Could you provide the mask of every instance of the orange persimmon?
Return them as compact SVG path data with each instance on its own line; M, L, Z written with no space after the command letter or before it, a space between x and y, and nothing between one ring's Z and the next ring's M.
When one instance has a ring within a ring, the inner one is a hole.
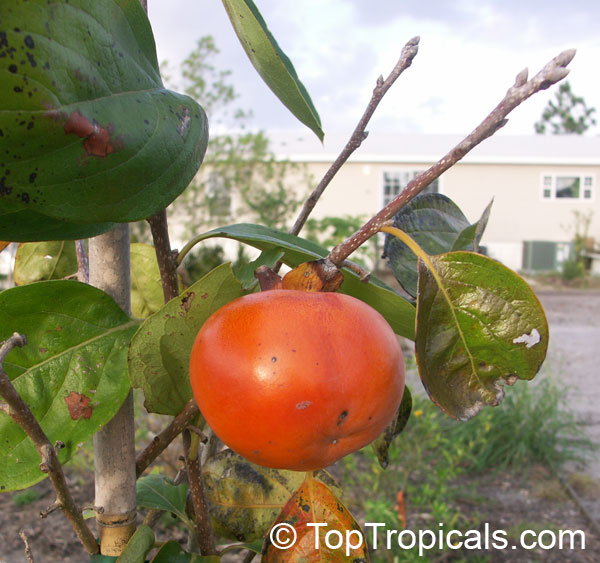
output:
M368 444L382 432L393 419L401 401L404 387L404 363L396 335L382 316L364 302L344 294L275 289L241 297L232 301L214 313L201 328L193 346L190 362L190 377L194 396L204 417L217 436L232 449L252 462L265 466L303 471L319 469Z

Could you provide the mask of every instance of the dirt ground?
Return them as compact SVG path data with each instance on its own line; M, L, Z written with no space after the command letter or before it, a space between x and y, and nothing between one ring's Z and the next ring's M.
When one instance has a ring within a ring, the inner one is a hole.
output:
M548 316L551 337L548 357L540 377L547 373L568 383L570 403L583 423L582 429L593 439L600 444L600 409L597 404L600 388L600 372L595 353L600 345L600 292L582 291L552 291L536 289ZM543 472L531 477L528 483L514 484L507 475L498 474L484 478L484 482L473 483L474 490L481 487L488 493L495 490L495 497L476 509L499 528L518 521L551 522L559 529L585 529L587 543L585 552L567 553L555 550L534 552L528 552L525 560L523 551L492 554L490 561L600 561L600 539L588 521L557 483L553 484ZM28 537L36 563L79 562L88 560L78 543L70 527L62 515L55 513L44 519L39 518L39 512L52 504L54 497L47 480L33 488L39 497L23 506L17 506L14 493L0 494L0 563L27 563L19 530L23 529ZM596 460L583 471L588 478L572 484L590 513L600 521L600 460ZM93 497L93 485L89 479L83 479L76 473L68 472L78 503L91 505ZM471 509L469 499L465 499L465 510ZM544 490L539 491L538 483L545 483ZM444 561L453 560L445 556Z

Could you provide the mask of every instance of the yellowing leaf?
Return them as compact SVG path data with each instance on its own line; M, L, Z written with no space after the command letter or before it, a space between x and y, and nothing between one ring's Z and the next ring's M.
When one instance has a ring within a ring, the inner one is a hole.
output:
M206 496L209 501L214 530L220 537L240 541L251 541L263 537L294 491L302 484L304 473L293 471L268 468L251 463L231 450L227 449L212 457L203 468ZM342 492L339 486L327 472L322 470L317 472L317 478L334 488L338 495Z
M263 548L262 563L310 561L330 562L369 561L366 539L359 525L347 509L328 487L309 474L284 507L267 536Z

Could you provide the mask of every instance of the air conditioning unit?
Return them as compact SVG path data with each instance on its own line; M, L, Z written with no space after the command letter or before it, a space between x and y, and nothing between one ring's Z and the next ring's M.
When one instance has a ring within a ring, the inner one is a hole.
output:
M523 255L522 268L524 272L548 272L560 270L563 262L568 259L572 251L572 243L568 242L536 241L523 241Z

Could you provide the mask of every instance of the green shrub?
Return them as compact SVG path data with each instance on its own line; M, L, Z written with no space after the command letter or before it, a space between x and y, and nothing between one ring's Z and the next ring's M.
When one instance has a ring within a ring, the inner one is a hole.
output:
M568 281L581 278L585 276L586 272L585 267L582 261L575 259L570 259L563 262L562 267L562 276L563 280Z
M535 385L517 383L515 387L506 389L506 397L499 407L485 409L473 419L454 427L453 438L468 451L470 471L480 472L490 468L507 468L519 472L537 463L558 469L568 461L583 463L593 455L594 444L584 436L581 428L565 401L565 389L550 378L545 378Z

